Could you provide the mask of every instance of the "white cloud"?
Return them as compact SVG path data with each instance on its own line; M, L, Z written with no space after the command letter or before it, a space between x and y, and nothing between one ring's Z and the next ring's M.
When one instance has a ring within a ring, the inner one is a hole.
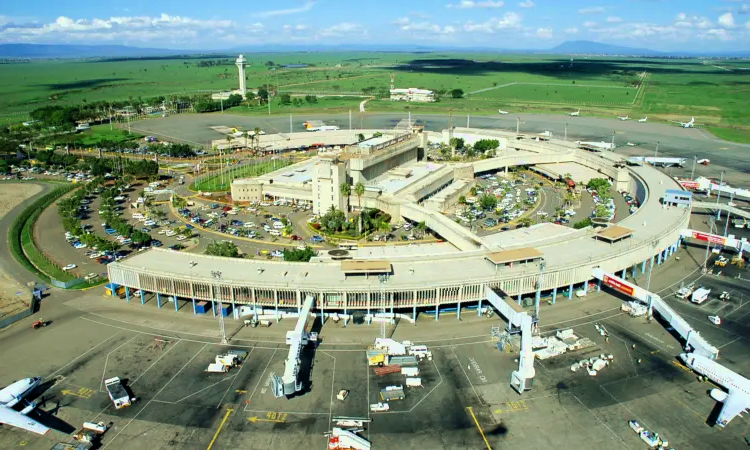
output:
M747 21L745 24L745 28L749 30L750 30L750 21Z
M398 25L401 31L416 33L422 37L425 35L447 35L455 33L456 31L455 27L449 26L442 27L439 25L424 21L418 22L411 22L409 18L398 18L394 23Z
M482 1L462 0L457 3L453 4L447 4L446 8L465 9L488 8L500 8L504 6L504 1Z
M464 31L471 32L483 32L493 34L499 31L513 29L521 29L521 17L519 14L512 12L507 12L500 19L492 18L485 22L481 23L475 23L471 21L465 23L463 26Z
M534 2L531 0L524 0L526 1L519 2L518 5L519 7L524 8L531 8L535 6Z
M535 33L538 38L544 39L548 39L552 38L552 32L553 30L549 28L538 28Z
M583 27L588 28L593 28L597 26L597 23L593 21L586 21L583 23Z
M564 30L564 33L569 34L577 34L579 31L580 30L576 27L572 27Z
M732 14L730 13L725 13L718 18L718 24L725 28L730 28L734 27L734 18Z
M255 14L253 16L264 18L286 15L296 14L310 11L315 5L316 1L307 1L299 7L295 8L262 11Z
M321 36L339 36L350 35L355 34L366 35L367 33L366 29L362 26L358 24L348 22L344 22L339 24L328 27L321 30L317 33Z
M698 36L700 37L710 39L716 39L724 41L727 41L732 39L726 29L720 28L710 29L703 33Z
M614 16L610 16L606 18L606 22L611 23L618 23L622 22L622 18Z
M425 19L430 18L430 16L429 14L417 11L413 11L409 13L410 16L418 18Z
M750 4L743 4L740 8L738 12L740 14L745 14L750 13Z
M596 7L591 7L583 8L579 9L578 12L580 14L594 14L603 13L605 10L605 8L600 6L594 6Z
M679 13L675 18L673 25L676 27L684 28L688 28L707 29L712 27L713 25L711 21L705 17L692 16L688 16L684 13Z

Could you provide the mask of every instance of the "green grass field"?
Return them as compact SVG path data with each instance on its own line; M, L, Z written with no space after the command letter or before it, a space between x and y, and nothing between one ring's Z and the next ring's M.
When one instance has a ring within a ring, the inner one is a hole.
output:
M83 145L90 145L94 146L105 140L117 143L125 142L142 138L142 135L135 133L128 134L128 132L113 126L110 130L110 125L106 124L107 125L97 125L93 126L88 130L82 133L79 137L78 141Z
M290 165L291 161L287 159L279 159L274 161L266 161L256 164L253 163L241 166L233 167L229 169L225 169L223 176L221 172L209 174L209 175L199 179L190 185L188 189L193 191L214 192L222 192L229 191L231 187L231 183L234 179L243 178L256 177Z
M720 61L639 59L596 57L571 59L567 56L517 54L343 52L339 53L253 53L247 55L247 86L253 88L268 83L279 86L280 91L299 95L314 94L321 96L317 105L272 107L273 113L306 112L336 112L356 109L361 97L343 97L336 94L362 94L365 88L387 89L394 74L396 87L410 87L440 90L462 89L467 95L461 100L446 99L435 105L407 105L409 110L487 112L502 108L517 111L562 111L569 108L582 108L592 115L610 116L614 114L648 115L651 121L688 120L692 115L701 123L734 140L750 141L750 126L746 122L750 107L744 99L750 98L750 64L745 61ZM18 120L19 116L8 115L50 104L73 104L103 100L133 100L161 95L217 91L235 88L238 83L233 54L218 58L132 60L120 61L47 61L0 65L0 76L5 81L0 87L0 121ZM405 105L383 101L368 102L367 111L390 111L407 109ZM234 114L264 114L266 108L249 105L232 109ZM305 68L283 68L283 64L307 64ZM219 61L218 65L206 66L205 61ZM278 65L272 69L268 61Z

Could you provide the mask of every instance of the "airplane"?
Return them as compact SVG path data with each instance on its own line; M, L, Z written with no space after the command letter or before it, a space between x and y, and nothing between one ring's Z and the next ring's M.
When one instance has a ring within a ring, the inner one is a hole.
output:
M647 121L647 117L643 117L643 118L638 120L639 123L645 123Z
M505 115L509 114L509 112L501 110L497 111L500 113L498 114Z
M571 116L579 116L580 114L580 110L575 111L577 112L572 112L567 115Z
M700 159L696 161L697 163L702 165L707 166L710 164L710 160L708 159Z
M707 377L714 382L726 389L726 393L719 389L711 389L710 395L713 399L723 403L721 411L716 420L716 424L723 428L736 416L746 412L750 406L750 380L747 379L725 367L706 357L692 353L682 353L679 357L689 368L698 373Z
M619 119L623 121L629 120L629 116L626 116L622 117L618 116L618 120Z
M694 117L691 117L691 121L687 122L672 121L673 123L677 123L683 128L693 128L695 124L694 121Z
M314 126L308 122L304 122L303 125L304 125L306 130L311 132L320 131L335 131L341 129L337 126L326 125Z
M41 383L41 377L34 377L20 380L13 383L0 391L0 423L6 424L39 434L45 435L50 429L26 415L32 412L38 405L23 398L30 393ZM12 408L21 402L26 406L19 412Z
M627 145L633 147L637 145L638 144L636 144L632 142L627 142Z

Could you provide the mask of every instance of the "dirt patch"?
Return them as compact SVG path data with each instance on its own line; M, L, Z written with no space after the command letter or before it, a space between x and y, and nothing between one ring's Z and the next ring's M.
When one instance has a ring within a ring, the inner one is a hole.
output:
M0 269L0 318L13 314L29 306L29 301L28 288L11 277L4 270ZM13 208L42 191L42 187L34 184L23 184L3 183L0 189L0 217L3 217L10 212Z

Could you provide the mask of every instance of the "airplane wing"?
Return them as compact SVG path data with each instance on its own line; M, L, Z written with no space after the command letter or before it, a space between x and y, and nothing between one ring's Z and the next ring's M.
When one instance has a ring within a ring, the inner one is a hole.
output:
M0 407L0 423L6 424L39 434L44 435L49 431L49 428L43 425L31 418L11 408L5 407Z
M726 426L733 418L742 413L750 407L750 400L747 396L741 395L736 392L729 391L728 395L723 404L722 409L717 419L716 423L721 427Z

